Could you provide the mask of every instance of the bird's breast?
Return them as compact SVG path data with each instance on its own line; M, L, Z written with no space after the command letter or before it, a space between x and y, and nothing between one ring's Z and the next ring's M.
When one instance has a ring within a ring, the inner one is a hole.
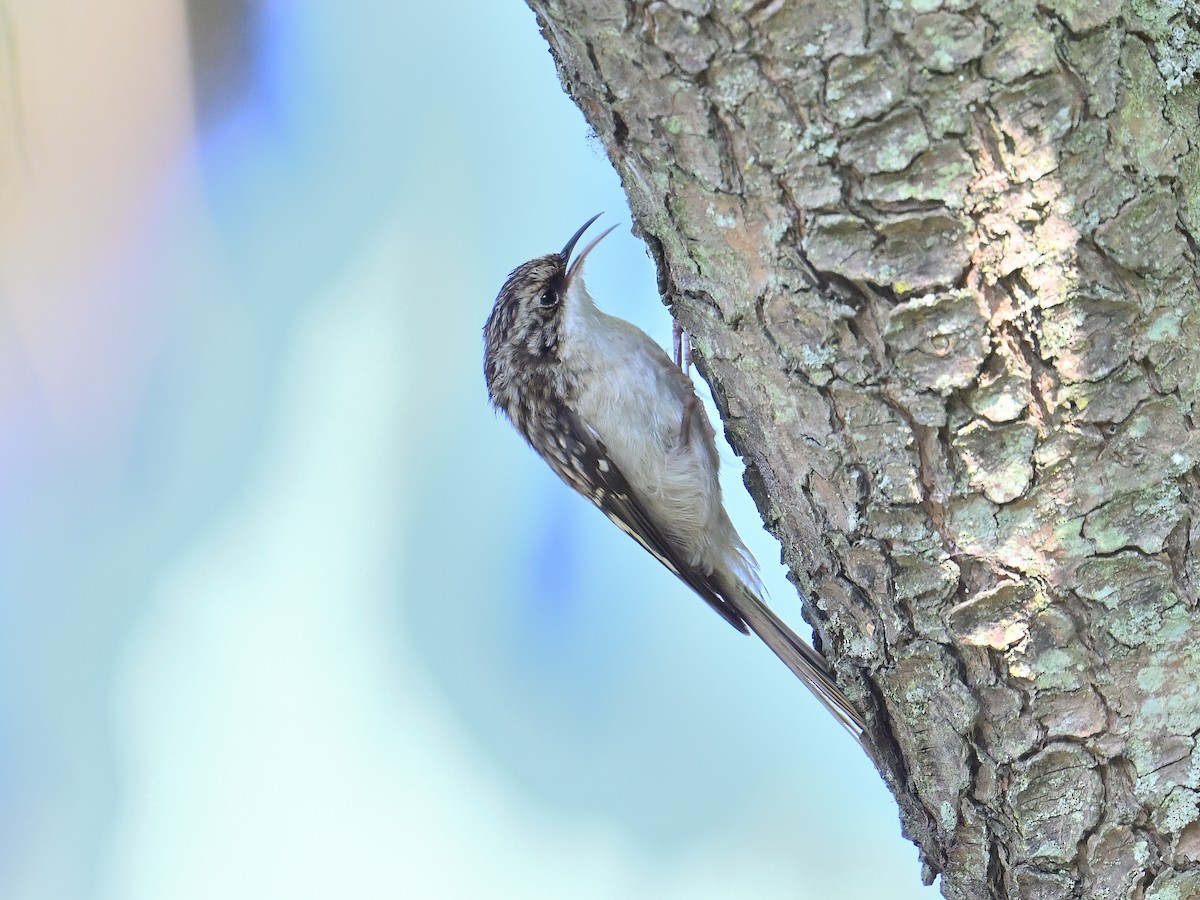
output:
M618 330L599 346L590 348L599 352L582 364L592 369L590 376L579 379L573 406L603 444L652 517L668 532L676 532L675 523L705 524L720 514L720 494L717 479L717 458L706 414L695 396L691 383L648 336L628 325L630 331ZM685 409L691 403L692 408L685 418Z

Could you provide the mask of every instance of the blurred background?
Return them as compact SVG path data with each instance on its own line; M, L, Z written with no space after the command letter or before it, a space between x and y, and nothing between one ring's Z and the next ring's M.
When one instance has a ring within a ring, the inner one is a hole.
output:
M889 796L856 746L763 646L739 635L549 472L486 404L479 331L506 273L526 259L555 249L593 212L620 226L589 260L589 287L602 304L668 344L671 326L612 168L561 87L533 16L518 0L442 4L372 0L0 0L0 898L148 898L930 898ZM783 615L802 627L798 603L726 448L729 503Z

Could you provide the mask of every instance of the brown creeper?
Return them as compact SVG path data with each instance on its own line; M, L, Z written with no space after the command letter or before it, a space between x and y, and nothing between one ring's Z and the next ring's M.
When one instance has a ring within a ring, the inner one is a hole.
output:
M573 247L598 215L584 224L559 252L536 258L514 269L502 287L484 329L486 380L491 400L559 476L659 560L740 632L755 632L857 739L862 739L865 721L833 681L826 661L768 608L756 563L733 526L722 504L715 434L692 383L649 336L630 323L599 311L587 291L580 273L586 256L613 228L601 233L571 262Z

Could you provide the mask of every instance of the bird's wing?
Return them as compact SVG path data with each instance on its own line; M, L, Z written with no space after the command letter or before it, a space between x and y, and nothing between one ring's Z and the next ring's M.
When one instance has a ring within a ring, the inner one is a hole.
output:
M864 742L865 720L836 684L825 659L784 624L745 583L734 590L735 597L726 597L713 573L703 573L688 565L674 549L668 537L655 525L601 440L584 420L563 407L557 414L554 441L545 443L549 450L544 456L552 468L566 483L593 502L619 528L634 539L713 607L722 617L741 632L757 634L856 739Z
M712 573L704 573L687 564L674 548L671 541L651 519L622 472L594 431L577 415L564 407L558 410L553 442L548 442L547 462L563 481L594 503L613 523L630 536L705 600L727 621L741 632L748 633L747 624L738 609L721 594Z

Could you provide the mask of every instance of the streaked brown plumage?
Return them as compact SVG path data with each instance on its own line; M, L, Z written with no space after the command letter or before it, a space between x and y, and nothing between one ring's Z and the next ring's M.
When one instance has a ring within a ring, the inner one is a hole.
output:
M533 259L514 270L503 285L484 329L486 382L492 402L566 483L588 499L692 589L739 631L756 633L855 737L862 741L865 725L861 715L837 686L824 659L769 610L755 560L735 530L722 504L715 434L690 380L654 341L634 325L597 309L580 276L584 258L609 231L596 238L571 262L570 253L595 216L570 239L562 251Z

